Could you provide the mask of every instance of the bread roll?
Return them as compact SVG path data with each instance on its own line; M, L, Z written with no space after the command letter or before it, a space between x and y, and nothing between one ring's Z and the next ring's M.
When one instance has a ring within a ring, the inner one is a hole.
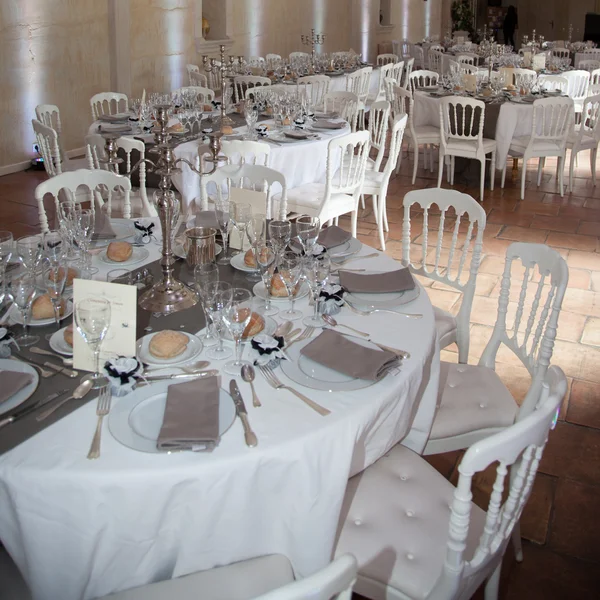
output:
M203 107L203 111L206 112L211 112L213 111L213 107L212 104L204 104Z
M79 274L77 270L68 266L67 273L65 283L65 287L72 286L74 278L76 278ZM55 271L51 270L49 274L49 278L54 282L55 275ZM64 272L62 266L58 269L61 277L63 272Z
M131 244L127 242L122 241L120 242L112 242L108 245L107 252L107 257L111 260L115 262L124 262L128 260L131 256L133 252L133 248Z
M250 321L246 327L243 333L243 339L253 337L258 334L264 329L265 323L263 317L257 313L253 312Z
M274 297L288 297L287 289L283 280L279 273L275 273L272 279L271 284L271 295ZM295 294L297 294L301 286L301 281L295 286Z
M189 339L184 333L170 330L164 330L152 337L148 348L151 355L157 358L164 359L171 359L183 353L187 347Z
M244 265L250 268L256 268L257 265L253 249L251 248L246 251L246 252L244 256Z
M73 323L66 328L65 329L63 334L64 340L68 346L73 347Z
M46 294L45 294L35 299L32 304L32 318L37 320L53 318L55 317L54 310L50 297ZM65 303L64 299L61 299L60 310L60 316L64 315L65 309Z
M222 127L221 125L221 133L224 135L229 135L233 134L233 130L232 126L227 125L223 125Z

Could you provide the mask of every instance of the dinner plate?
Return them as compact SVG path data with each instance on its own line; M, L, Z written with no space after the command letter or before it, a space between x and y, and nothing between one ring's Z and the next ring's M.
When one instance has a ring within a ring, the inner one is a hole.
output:
M161 381L150 385L141 387L115 402L109 414L109 430L112 436L121 444L136 451L160 454L170 453L157 448L157 442L164 416L168 388L174 381ZM234 422L236 415L236 409L231 397L225 390L219 389L219 435L223 436Z
M333 263L344 260L350 256L357 254L362 248L363 244L357 238L352 238L345 243L329 248L327 252Z
M73 350L72 346L68 345L64 338L64 333L67 328L67 326L53 333L49 341L50 348L56 352L63 355L69 356L73 356Z
M315 134L306 134L309 136L305 139L298 139L285 136L282 132L278 132L268 136L270 140L280 143L288 144L291 143L298 143L314 141L318 139L318 136Z
M43 319L38 319L30 318L28 325L31 326L45 326L50 325L55 323L55 317ZM15 323L20 324L24 324L20 312L14 304L11 310L11 316ZM61 316L61 321L68 317L73 313L73 304L71 300L67 300L66 305L65 313Z
M39 381L39 376L35 368L25 363L16 360L6 359L0 359L0 370L28 373L33 376L32 382L20 390L4 402L0 404L0 415L8 412L14 409L31 397L37 388Z
M230 264L236 269L245 272L250 273L254 273L258 272L258 269L246 266L244 262L245 250L235 255L230 258Z
M271 335L274 333L277 328L277 324L275 320L267 316L261 315L264 320L265 324L263 329L259 332L254 335L262 334ZM225 327L224 336L223 336L225 340L232 341L233 339L227 327ZM242 341L249 339L244 337Z
M264 300L267 300L264 283L260 281L253 287L253 291L254 295ZM303 283L295 299L298 300L308 295L309 289L307 284ZM271 296L270 299L274 302L290 302L289 296L281 297L277 297Z
M169 359L161 359L152 355L148 349L151 339L160 332L154 332L140 338L136 343L137 355L140 360L148 365L165 367L168 366L180 366L194 359L202 352L203 344L199 338L192 334L186 332L182 332L188 337L188 345L185 351L177 356Z
M182 244L176 243L173 247L173 251L174 255L182 259L186 259L187 255ZM215 243L215 256L217 256L222 250L221 244ZM162 240L161 243L162 246Z
M348 391L366 388L374 385L377 381L355 378L324 366L302 355L300 351L315 338L311 338L292 344L285 350L291 360L280 360L281 368L285 375L298 384L314 389L324 391ZM353 337L351 341L363 346L377 350L380 350L374 343Z
M349 292L345 294L344 298L350 304L359 308L387 308L392 309L395 307L407 304L418 298L420 294L420 287L417 283L414 289L401 292L383 293L353 293Z
M149 255L149 251L145 248L135 246L137 247L133 247L133 251L131 256L128 260L120 262L111 260L106 254L106 250L101 252L99 256L100 261L106 264L113 266L124 267L129 266L140 263L147 259Z

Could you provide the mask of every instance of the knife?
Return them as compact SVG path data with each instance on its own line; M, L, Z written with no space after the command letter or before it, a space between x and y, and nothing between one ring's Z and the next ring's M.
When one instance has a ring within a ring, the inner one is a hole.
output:
M51 368L55 372L63 374L71 378L77 377L79 373L77 371L63 367L51 362L47 361L39 361L31 357L26 357L19 353L15 352L16 355L22 360L41 367L47 367Z
M138 382L138 386L144 384L144 380L146 380L150 383L157 381L177 379L190 378L201 378L213 376L217 376L220 372L216 369L212 369L210 370L201 371L194 373L182 373L166 375L156 374L158 375L146 375L142 380Z
M235 404L237 413L241 420L243 425L246 445L249 447L255 447L258 443L257 437L251 428L248 419L246 408L238 386L236 381L233 378L230 382L230 392Z
M0 420L0 428L17 420L44 406L50 402L67 393L71 390L66 389L59 392L54 393L44 399L41 399L32 405L24 408L3 419Z

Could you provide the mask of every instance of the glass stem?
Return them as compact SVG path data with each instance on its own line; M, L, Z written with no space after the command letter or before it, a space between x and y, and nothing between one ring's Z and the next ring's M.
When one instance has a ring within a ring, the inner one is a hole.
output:
M292 313L294 312L295 302L296 298L294 293L294 295L290 294L291 296L291 307L290 312Z
M241 361L242 348L241 339L241 335L235 337L235 361L236 365L239 365Z
M54 301L52 302L55 315L55 317L57 332L60 328L60 299L59 302Z
M271 295L270 291L271 287L272 277L267 273L265 277L263 277L263 281L265 288L265 298L266 296L265 305L265 309L270 311L271 305Z
M319 292L317 288L314 292L314 318L316 319L318 318L319 298Z
M94 355L95 373L96 377L100 375L99 367L100 357L100 343L96 344L93 351Z
M28 334L28 330L29 312L30 308L26 308L23 312L23 337L27 338Z
M0 261L0 302L4 300L6 293L5 278L6 266L4 262L5 261Z
M226 228L225 230L221 230L221 233L223 245L223 255L226 259L228 251L228 232Z
M223 336L222 338L220 327L215 327L217 333L218 339L218 351L221 352L223 351Z

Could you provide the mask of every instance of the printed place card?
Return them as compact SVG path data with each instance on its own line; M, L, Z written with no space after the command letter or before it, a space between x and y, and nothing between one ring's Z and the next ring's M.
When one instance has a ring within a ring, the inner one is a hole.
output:
M103 365L106 360L120 355L130 357L136 355L136 325L137 303L137 287L133 285L127 285L90 280L75 279L73 283L73 295L74 311L76 311L78 303L85 298L105 298L110 302L111 310L110 325L106 335L100 346L100 365ZM76 327L76 319L74 314L73 350L74 368L91 371L95 370L93 353Z

